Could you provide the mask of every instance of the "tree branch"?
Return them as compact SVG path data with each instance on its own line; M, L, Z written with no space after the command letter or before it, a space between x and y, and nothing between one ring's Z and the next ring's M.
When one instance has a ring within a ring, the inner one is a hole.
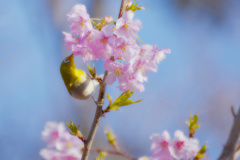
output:
M119 155L120 156L125 157L131 160L138 160L136 158L132 157L118 151L103 150L100 149L93 149L90 151L94 151L99 153L100 151L105 152L109 154Z
M234 155L235 151L235 147L240 133L240 106L238 112L234 117L234 120L229 136L227 141L218 160L233 160Z
M98 127L98 125L103 114L102 112L102 108L103 106L105 93L106 87L106 76L110 73L107 71L105 71L104 75L103 80L99 86L100 86L98 98L96 110L95 115L90 131L87 139L85 143L84 144L84 148L82 156L82 160L87 160L88 158L89 152L94 138ZM121 17L125 10L126 6L126 0L122 0L122 1L119 14L119 18ZM111 59L113 59L112 56Z
M126 9L126 0L122 0L120 9L118 18L121 18Z
M88 159L88 155L94 138L98 127L98 125L102 116L102 110L104 99L105 92L106 88L106 84L105 80L107 75L108 75L108 71L105 71L103 81L101 82L99 92L97 104L95 115L90 131L87 139L85 143L84 144L84 148L82 156L82 160L86 160Z

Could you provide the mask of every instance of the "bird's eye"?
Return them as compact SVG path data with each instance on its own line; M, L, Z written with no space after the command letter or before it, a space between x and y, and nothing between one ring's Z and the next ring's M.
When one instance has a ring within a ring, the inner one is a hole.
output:
M69 63L71 61L68 59L64 59L64 63Z

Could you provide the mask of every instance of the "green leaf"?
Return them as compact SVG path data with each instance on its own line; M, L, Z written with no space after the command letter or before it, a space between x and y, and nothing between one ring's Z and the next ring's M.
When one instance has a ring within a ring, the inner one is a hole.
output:
M109 102L109 106L111 106L112 102L112 97L108 94L106 95L104 95L108 98Z
M104 112L109 112L111 110L119 110L118 107L120 107L132 104L141 102L143 100L139 100L134 102L131 100L128 99L132 96L132 95L134 92L133 90L129 90L125 92L124 92L113 102L112 103L112 99L110 95L109 94L105 96L107 97L109 101L109 106L102 112L106 113Z
M70 120L70 123L66 122L66 124L69 128L71 130L70 134L77 136L81 139L83 139L81 132L79 130L74 123Z
M132 5L126 8L126 11L130 10L134 12L137 10L141 10L142 9L146 10L143 6L142 8L142 4L138 6L138 2L135 1L137 0L134 0L132 3Z
M99 155L95 160L105 160L106 155L107 157L107 152L103 151L101 151L100 150Z
M196 114L192 117L190 115L190 119L188 123L187 121L187 123L189 130L189 136L192 137L193 137L193 136L195 133L196 129L200 128L200 124L199 126L198 122L200 118L198 115L198 113Z
M96 70L94 66L94 62L92 66L92 68L90 63L91 62L87 63L87 65L89 72L94 79L96 76Z
M74 123L70 120L70 123L66 122L66 124L72 132L70 133L74 135L77 133L78 129Z
M194 160L197 160L205 157L204 154L206 153L207 149L207 144L205 143L202 147L194 158Z
M113 147L117 152L118 150L118 146L116 140L117 139L115 135L111 129L111 128L104 127L104 133L106 134L108 141Z
M113 132L110 128L106 128L105 126L104 131L107 137L109 143L111 144L115 144L116 138L116 137Z
M115 21L109 16L107 17L105 17L101 19L97 18L91 18L91 22L93 23L94 27L95 28L100 31L101 31L102 28L107 25L111 23L114 23L115 25ZM95 22L96 21L98 22Z

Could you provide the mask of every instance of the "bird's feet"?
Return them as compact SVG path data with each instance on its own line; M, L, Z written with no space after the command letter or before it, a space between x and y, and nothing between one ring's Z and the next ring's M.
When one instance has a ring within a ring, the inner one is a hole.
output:
M99 102L95 100L93 96L91 96L93 100L97 106L103 106L103 102Z

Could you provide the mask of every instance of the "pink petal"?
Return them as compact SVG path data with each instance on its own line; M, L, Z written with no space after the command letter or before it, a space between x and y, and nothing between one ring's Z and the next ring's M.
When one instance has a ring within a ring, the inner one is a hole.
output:
M166 130L162 132L162 138L165 140L169 142L171 139L169 134L168 131L166 131Z
M102 32L103 32L106 37L109 37L113 35L113 31L111 26L109 25L105 26L104 26L101 31Z
M116 73L114 72L112 73L106 77L106 82L109 86L110 85L116 81Z
M138 82L137 83L133 83L133 88L132 89L136 91L143 92L145 90L144 85Z
M134 16L134 12L129 10L129 11L124 12L124 14L122 16L123 19L126 20L132 20Z
M107 71L112 72L116 70L118 68L122 69L123 68L123 64L122 64L118 62L114 62L110 60L106 60L105 64L104 62L104 67Z
M72 7L71 12L81 13L82 12L87 12L85 5L80 4L76 4L76 5Z
M139 69L135 72L135 76L138 81L142 82L147 81L147 76L146 72L141 69Z
M157 72L158 67L154 62L153 60L149 60L151 61L149 62L144 66L145 70L145 71L150 72Z

